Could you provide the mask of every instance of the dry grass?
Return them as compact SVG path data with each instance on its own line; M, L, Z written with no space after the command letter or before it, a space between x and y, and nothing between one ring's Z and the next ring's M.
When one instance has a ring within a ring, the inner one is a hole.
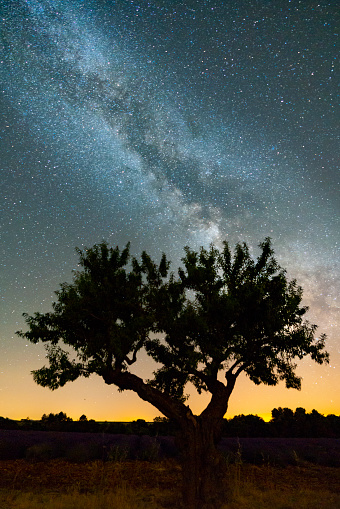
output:
M77 509L142 509L156 509L160 507L161 502L157 501L155 496L144 496L132 490L123 488L117 488L114 492L82 493L76 490L72 492L59 494L55 493L31 493L33 492L24 493L16 491L9 493L0 495L0 504L1 509Z
M96 461L82 464L73 464L60 460L32 463L22 460L0 462L0 509L7 509L103 509L180 509L180 468L176 462L171 461L156 463L130 461L118 463ZM281 468L266 466L244 465L229 465L227 482L231 489L228 503L222 509L340 509L340 468L310 466Z
M340 470L336 468L318 467L313 466L280 468L261 466L263 467L244 465L240 467L234 467L230 472L230 484L232 488L232 494L230 502L224 505L222 509L340 509Z

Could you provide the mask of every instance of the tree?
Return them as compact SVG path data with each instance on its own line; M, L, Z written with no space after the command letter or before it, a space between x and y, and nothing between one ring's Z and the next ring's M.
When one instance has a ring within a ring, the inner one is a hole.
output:
M274 408L271 413L272 417L270 422L276 434L280 437L287 437L292 436L292 432L294 425L294 413L291 409L287 408L283 408L279 407L280 408Z
M209 250L202 248L197 252L185 247L184 268L179 269L177 276L169 272L169 262L164 254L158 266L144 251L140 260L130 257L129 244L122 250L111 248L104 242L82 251L78 249L80 270L74 273L73 282L60 285L52 311L44 314L25 315L29 330L17 334L34 343L46 342L49 365L33 372L34 381L53 390L76 378L96 373L108 384L114 384L121 390L131 390L153 405L165 416L175 422L178 428L178 443L183 464L183 497L187 509L219 507L219 499L223 484L223 462L217 447L222 431L223 419L237 378L244 372L255 384L275 385L282 380L288 388L300 388L301 380L295 373L295 360L308 355L319 364L328 361L328 353L324 351L325 336L315 337L316 326L302 320L308 308L301 305L302 290L295 281L288 281L284 270L279 267L273 255L270 238L260 244L261 253L257 259L253 261L246 244L237 244L233 255L226 241L220 251L212 245ZM144 380L130 371L142 348L160 365L150 380ZM200 415L194 415L186 402L185 387L192 383L198 392L207 391L211 394L210 402ZM69 352L71 346L74 352L73 358Z
M236 416L229 420L224 419L223 426L223 436L246 437L263 437L268 436L267 425L265 421L260 417L256 415L245 415L241 414Z
M57 414L51 413L49 415L43 414L41 418L41 423L44 429L52 430L57 431L65 431L70 429L70 425L73 421L73 419L69 417L62 411Z

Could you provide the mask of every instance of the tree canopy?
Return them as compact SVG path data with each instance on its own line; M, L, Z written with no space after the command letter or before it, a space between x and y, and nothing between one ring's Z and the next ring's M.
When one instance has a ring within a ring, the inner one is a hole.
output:
M217 456L214 445L220 437L222 421L237 378L243 372L256 384L274 385L283 380L288 388L301 388L301 379L296 373L296 361L308 355L317 363L328 362L324 335L315 336L316 326L304 320L307 309L302 303L302 290L295 280L289 281L285 270L278 265L268 237L259 245L260 253L257 259L253 259L246 244L237 244L233 253L226 241L220 250L211 244L209 250L202 248L197 252L186 246L182 266L176 274L171 272L168 258L164 254L158 264L144 251L139 259L130 256L130 244L123 249L109 247L106 241L78 252L80 269L74 273L73 283L63 283L56 293L57 299L51 312L24 316L30 330L18 334L34 343L46 342L49 365L33 372L34 380L40 385L55 389L79 377L97 373L108 384L114 384L121 390L132 390L178 424L182 431L182 446L187 448L187 457L200 450L200 459L191 457L192 465L186 469L192 477L187 483L202 483L203 470L207 468L207 455L212 458L210 468L205 477L210 479ZM191 382L198 391L211 392L211 400L200 416L194 416L186 403L186 385ZM144 380L131 372L142 348L157 364L157 368L149 380ZM187 499L188 507L202 507L197 494L203 486L192 491L192 499Z
M104 378L113 373L125 373L137 360L138 353L143 347L161 366L147 383L175 399L185 400L184 390L187 382L192 382L198 391L214 392L219 382L218 373L222 371L227 382L232 383L243 370L254 383L274 385L283 379L287 387L300 388L302 380L295 374L296 360L308 355L319 364L329 359L324 349L325 335L315 339L316 326L302 320L308 308L301 305L302 290L295 280L288 281L285 271L279 267L273 255L269 238L259 245L262 252L255 262L251 257L246 244L237 244L233 257L228 243L224 242L221 252L212 245L209 250L202 248L197 252L185 247L184 268L179 269L177 277L169 273L169 262L164 254L158 266L144 251L140 261L130 257L129 244L122 250L111 248L104 242L84 251L77 249L81 270L74 273L73 282L61 284L52 312L25 317L30 330L19 334L33 342L46 341L49 365L33 372L37 384L55 389L79 377L96 373ZM75 357L62 348L60 343L74 348ZM163 338L151 336L152 333L163 333Z

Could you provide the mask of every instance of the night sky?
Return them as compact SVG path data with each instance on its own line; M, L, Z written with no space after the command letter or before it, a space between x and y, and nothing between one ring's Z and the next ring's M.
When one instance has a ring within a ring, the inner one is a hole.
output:
M197 250L201 245L247 242L256 257L259 243L270 235L278 261L304 289L304 304L311 306L307 318L327 334L331 365L319 367L308 358L299 364L298 374L304 376L302 391L286 390L282 384L273 388L254 386L246 377L239 380L230 401L228 416L252 413L267 416L275 406L315 408L320 412L340 414L339 263L339 43L340 9L336 2L305 0L172 1L4 0L1 7L0 236L0 416L39 419L43 413L63 411L75 419L82 415L99 420L128 420L138 418L149 420L160 413L131 392L120 393L97 377L76 381L54 392L34 384L30 371L45 364L43 346L28 344L14 333L25 326L21 313L49 310L59 284L72 279L72 270L77 267L76 247L90 246L104 239L122 248L130 240L132 253L138 256L144 248L157 261L165 250L175 271L180 264L185 244ZM143 354L134 372L147 377L152 365ZM190 403L194 412L201 410L208 400L193 393Z

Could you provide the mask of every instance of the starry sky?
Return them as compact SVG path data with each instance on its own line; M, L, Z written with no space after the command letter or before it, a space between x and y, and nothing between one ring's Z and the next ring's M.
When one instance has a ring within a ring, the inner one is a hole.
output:
M76 245L81 248L105 240L122 248L129 240L134 256L144 249L157 260L166 251L175 271L180 264L185 244L195 249L225 240L231 244L246 241L256 257L258 243L270 235L278 261L304 289L304 304L309 305L308 319L327 334L331 365L319 367L308 358L299 363L297 372L304 377L302 391L288 390L281 384L275 387L254 386L247 378L240 378L231 398L227 416L252 413L268 417L275 406L315 408L320 412L340 414L339 263L339 42L340 10L337 2L306 0L173 1L157 0L6 0L1 5L0 78L1 82L0 177L0 416L39 419L43 413L63 411L75 419L84 413L95 420L153 419L159 412L132 393L120 393L97 377L77 381L53 392L35 385L30 372L45 363L43 346L33 345L15 335L15 331L25 327L22 312L49 311L59 284L72 279L72 270L77 267ZM146 377L151 374L152 364L142 353L134 372ZM194 412L202 411L209 397L196 395L194 389L189 402Z

